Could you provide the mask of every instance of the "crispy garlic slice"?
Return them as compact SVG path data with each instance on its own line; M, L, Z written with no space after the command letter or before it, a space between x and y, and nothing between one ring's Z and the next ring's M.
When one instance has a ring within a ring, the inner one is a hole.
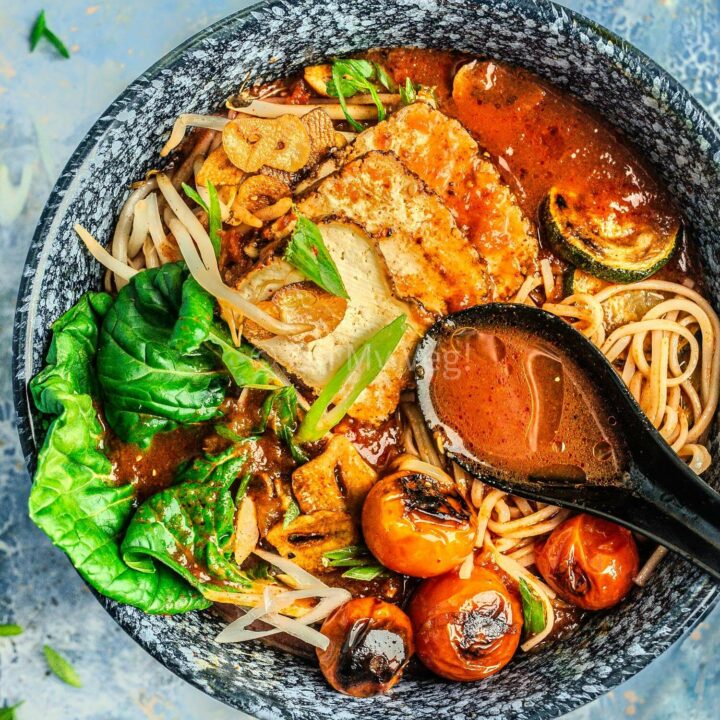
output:
M311 150L310 136L305 126L297 116L287 114L273 119L268 119L245 116L238 117L228 123L223 130L222 139L224 149L232 163L245 172L256 172L266 166L289 172L296 172L308 162Z
M246 224L256 228L262 227L263 220L255 216L257 212L275 204L282 198L290 197L291 193L289 186L277 178L262 174L258 174L247 178L239 187L231 207L228 223L232 225Z
M246 174L230 161L223 147L219 146L208 155L196 177L196 184L204 186L210 181L217 187L229 185L239 185Z

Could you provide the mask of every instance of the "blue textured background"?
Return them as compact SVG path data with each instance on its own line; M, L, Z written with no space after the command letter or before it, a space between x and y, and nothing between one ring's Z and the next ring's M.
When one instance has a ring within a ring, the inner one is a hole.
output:
M0 705L25 700L19 719L186 720L224 720L241 717L177 679L133 643L100 608L67 562L26 519L27 481L15 433L10 388L10 337L17 284L30 237L51 187L69 155L100 112L131 80L183 39L217 19L246 5L242 1L130 0L92 4L71 0L45 3L50 26L65 39L74 57L69 61L62 60L45 44L32 55L27 53L27 35L39 8L16 0L0 2L0 335L0 623L17 622L26 628L19 638L0 638ZM718 119L720 115L720 3L716 0L582 0L564 3L606 25L639 46L683 82ZM606 696L568 716L574 720L623 717L704 719L717 717L720 704L720 669L717 663L720 623L720 608L689 636L633 679ZM43 642L52 645L70 657L84 680L83 690L69 689L47 673L41 650Z

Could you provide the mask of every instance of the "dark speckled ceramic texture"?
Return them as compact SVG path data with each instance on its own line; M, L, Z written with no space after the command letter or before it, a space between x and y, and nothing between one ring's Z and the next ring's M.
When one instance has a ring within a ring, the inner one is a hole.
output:
M130 182L158 163L158 149L179 112L204 112L216 108L247 77L264 81L294 71L311 62L373 46L419 46L459 49L524 65L594 105L604 117L631 138L659 170L681 206L701 254L712 299L719 306L720 137L717 127L686 91L637 50L593 23L549 2L448 0L355 0L302 2L267 2L222 21L191 39L144 74L101 117L65 168L46 207L31 246L19 295L14 341L15 387L21 438L29 469L34 465L36 449L32 415L26 397L26 380L38 370L48 345L50 324L86 290L100 285L100 269L81 246L71 229L79 221L101 238L108 238ZM356 701L330 691L316 667L261 645L219 646L212 641L223 624L209 613L159 618L100 599L120 625L168 668L209 693L260 718L332 719L369 718L554 718L602 694L640 670L703 617L717 599L717 589L707 576L680 560L669 559L643 591L637 590L612 613L595 615L572 640L552 646L540 654L518 656L506 670L480 684L449 684L421 673L412 673L388 696ZM717 457L717 435L711 445Z

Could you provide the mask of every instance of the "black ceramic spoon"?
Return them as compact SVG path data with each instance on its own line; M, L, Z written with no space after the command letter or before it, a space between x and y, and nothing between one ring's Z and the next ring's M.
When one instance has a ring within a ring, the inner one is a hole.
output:
M419 404L431 431L439 437L450 457L471 474L500 489L524 497L592 513L615 521L652 539L683 556L720 580L720 496L681 461L651 424L617 373L598 348L563 320L542 310L523 305L495 303L472 308L446 317L433 325L419 344L415 354L415 372ZM431 390L434 354L439 341L463 328L485 331L514 329L530 339L537 338L556 349L559 355L571 358L580 376L595 387L603 399L604 411L617 420L617 428L627 450L621 473L600 484L514 476L489 471L487 459L481 461L464 448L460 449L449 440L433 404Z

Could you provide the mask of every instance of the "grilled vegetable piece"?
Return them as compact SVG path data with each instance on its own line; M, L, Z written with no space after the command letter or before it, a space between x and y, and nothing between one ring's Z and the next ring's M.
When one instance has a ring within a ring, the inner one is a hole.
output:
M406 665L414 651L413 629L409 618L399 607L374 597L364 597L350 600L334 612L323 624L322 633L331 640L326 650L317 650L320 668L329 684L338 691L354 697L369 697L376 694L388 692L400 679Z
M387 120L360 134L347 151L351 159L373 150L392 151L410 171L414 173L436 193L453 214L458 226L486 263L488 272L494 282L496 299L507 299L515 294L528 274L533 274L537 263L538 242L532 226L524 214L513 192L503 181L493 163L481 155L477 143L461 124L423 102L417 102L395 113ZM442 158L442 169L438 165L438 158Z
M301 515L286 524L283 520L275 524L267 534L267 539L282 556L291 558L302 568L314 574L324 573L333 569L325 566L323 559L324 553L360 543L360 535L356 524L348 513L324 510Z
M640 320L651 309L667 298L664 294L657 291L644 289L640 290L633 290L630 284L627 291L613 295L602 303L604 314L606 332L611 332L619 326ZM577 268L573 268L566 273L564 281L565 296L584 293L594 295L610 285L610 283L595 277Z
M354 446L345 436L335 435L330 441L323 453L294 471L292 478L293 492L303 513L312 513L319 510L346 511L355 517L359 516L364 500L377 478L375 471L364 461Z
M344 318L348 302L343 298L332 295L307 280L283 286L275 292L270 300L258 302L258 306L271 315L289 323L301 323L311 325L312 329L292 337L293 341L307 343L324 337L333 331ZM270 339L272 335L250 321L245 321L245 335L251 342Z
M612 282L628 283L641 280L655 273L669 261L678 246L682 230L679 223L669 228L653 227L630 216L619 216L614 213L597 213L582 195L553 187L541 205L540 217L545 237L555 252L569 262L599 278Z

